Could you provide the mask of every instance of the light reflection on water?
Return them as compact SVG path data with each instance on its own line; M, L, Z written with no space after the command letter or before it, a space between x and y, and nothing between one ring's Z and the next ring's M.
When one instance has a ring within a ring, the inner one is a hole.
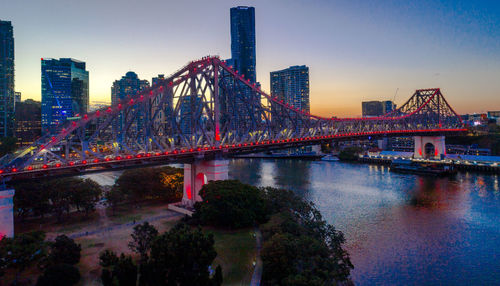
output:
M500 251L497 246L500 241L500 198L498 176L471 173L459 174L452 178L437 178L391 173L387 166L367 165L317 161L243 159L230 161L230 178L235 178L250 184L262 186L272 186L291 189L315 203L327 221L344 232L355 269L352 274L356 284L363 285L383 284L400 285L440 285L444 284L463 285L490 285L500 283Z

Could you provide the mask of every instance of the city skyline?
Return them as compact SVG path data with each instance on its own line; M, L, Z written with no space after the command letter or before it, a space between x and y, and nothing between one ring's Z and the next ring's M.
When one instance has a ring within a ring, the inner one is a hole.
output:
M73 57L86 62L90 73L90 101L110 101L110 87L113 81L132 70L147 80L159 74L170 74L188 61L211 54L217 54L224 58L230 58L230 28L229 11L230 7L247 5L255 7L256 26L257 76L265 91L269 92L269 72L293 65L306 65L310 67L311 113L327 116L361 115L361 100L391 100L399 87L395 102L399 105L417 88L440 87L460 114L500 109L500 84L496 79L500 73L500 35L499 5L492 2L480 3L463 3L451 1L423 1L426 3L386 4L334 1L316 1L306 4L300 1L263 1L241 2L225 1L197 2L197 9L192 9L193 3L157 3L151 0L140 4L124 3L120 7L111 1L104 3L93 1L60 6L61 0L48 3L33 3L28 7L21 3L8 3L0 13L0 20L12 21L16 43L16 91L22 92L24 98L40 99L40 57ZM82 12L77 15L61 13L62 18L57 21L47 18L56 7L61 12L77 9ZM152 15L148 19L137 21L130 27L130 19L135 13ZM172 13L158 13L164 9L149 9L153 5L169 8ZM179 19L188 15L191 21L187 25ZM112 24L108 22L111 9L115 12ZM135 37L126 37L127 33L134 33ZM159 37L159 31L168 36ZM66 18L65 25L60 25Z

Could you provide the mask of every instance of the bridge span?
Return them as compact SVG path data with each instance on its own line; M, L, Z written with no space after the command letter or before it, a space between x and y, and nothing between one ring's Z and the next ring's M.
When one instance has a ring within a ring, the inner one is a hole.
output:
M331 141L400 136L417 136L415 156L422 156L422 147L431 141L436 147L436 158L445 152L443 136L460 133L466 131L460 118L443 96L439 88L417 90L400 108L383 116L367 118L328 118L314 115L287 104L281 99L268 94L218 57L205 57L188 64L150 88L136 94L132 94L115 105L86 114L79 115L79 119L66 122L49 130L31 146L2 158L0 162L0 179L5 183L23 180L46 178L170 163L186 163L185 188L183 202L189 206L200 199L196 194L206 180L227 178L227 164L224 159L236 154L258 152L326 143ZM5 219L10 221L13 190L7 190L0 193L0 207ZM0 221L0 233L11 235L9 231L5 231ZM203 169L204 177L198 176L197 170Z

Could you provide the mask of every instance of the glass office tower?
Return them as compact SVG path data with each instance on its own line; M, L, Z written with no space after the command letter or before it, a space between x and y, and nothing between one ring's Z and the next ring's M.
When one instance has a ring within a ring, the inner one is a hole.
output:
M14 122L14 45L13 28L10 21L0 21L0 137L13 136Z
M254 7L238 6L230 9L231 25L231 52L232 60L236 69L248 79L255 83L256 81L256 50L255 27L255 11Z
M53 59L41 59L42 84L42 134L54 132L57 125L64 122L67 119L77 118L88 112L89 102L89 74L86 70L86 64L84 62L69 58Z

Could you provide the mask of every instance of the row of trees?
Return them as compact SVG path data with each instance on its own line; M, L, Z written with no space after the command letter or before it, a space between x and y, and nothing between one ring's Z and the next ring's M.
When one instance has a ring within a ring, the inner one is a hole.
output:
M348 254L343 248L345 240L343 234L325 221L313 203L306 201L291 191L268 187L260 188L244 184L238 181L216 181L205 185L199 193L205 201L195 204L196 211L189 223L232 228L248 227L260 223L264 241L261 253L263 264L263 284L268 285L336 285L340 283L349 283L350 271L353 267ZM261 225L271 219L267 224Z
M95 205L99 200L102 193L101 187L95 182L89 179L85 179L74 177L66 178L40 181L36 183L30 182L15 185L16 193L14 197L14 207L18 216L23 219L29 216L39 216L43 217L49 214L56 216L59 222L64 214L68 213L73 209L84 212L87 215L95 210Z
M106 193L106 198L108 203L114 210L116 206L124 202L132 202L136 203L142 200L151 199L162 199L170 201L174 201L178 200L182 197L183 175L183 170L178 168L168 166L159 168L147 168L127 170L119 177L110 191Z
M84 179L76 177L65 178L15 184L16 193L14 199L14 207L17 214L21 219L31 216L43 218L47 215L53 215L59 221L72 210L84 212L86 216L95 210L96 204L100 199L104 191L97 183L90 179ZM183 175L182 169L170 167L163 167L159 168L149 168L126 170L117 180L111 190L104 195L108 203L114 210L117 205L127 202L137 203L142 200L153 199L162 199L170 201L178 200L182 197Z
M214 246L214 240L212 234L206 235L198 228L194 229L183 223L178 224L169 231L160 235L154 226L146 223L135 226L132 235L132 240L129 244L129 248L140 256L136 262L131 256L123 254L118 255L112 251L106 250L100 254L100 265L103 267L101 277L104 286L118 285L123 286L148 285L186 285L217 286L222 284L222 271L219 265L214 274L210 274L210 266L217 255Z
M5 237L0 240L0 277L3 277L9 270L16 273L13 284L18 285L19 275L28 268L35 265L43 272L38 278L36 286L44 286L75 285L80 279L80 274L78 270L75 266L79 261L81 256L81 246L68 237L64 235L59 236L52 242L45 241L45 232L34 232L16 235L13 239Z

